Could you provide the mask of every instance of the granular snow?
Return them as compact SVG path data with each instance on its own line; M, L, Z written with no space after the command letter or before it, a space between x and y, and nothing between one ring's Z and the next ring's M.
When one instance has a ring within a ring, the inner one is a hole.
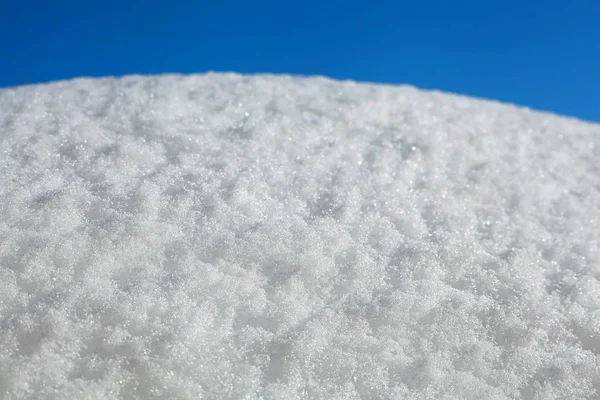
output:
M398 86L371 85L311 78L211 74L194 76L127 77L119 79L85 79L0 90L0 399L600 399L600 126L492 102Z

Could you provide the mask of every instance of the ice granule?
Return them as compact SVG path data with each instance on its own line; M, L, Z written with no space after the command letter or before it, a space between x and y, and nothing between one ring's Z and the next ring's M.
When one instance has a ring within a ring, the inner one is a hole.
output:
M369 85L312 78L210 74L202 75L85 79L0 90L0 398L11 399L508 399L600 399L600 126L507 105L402 86Z

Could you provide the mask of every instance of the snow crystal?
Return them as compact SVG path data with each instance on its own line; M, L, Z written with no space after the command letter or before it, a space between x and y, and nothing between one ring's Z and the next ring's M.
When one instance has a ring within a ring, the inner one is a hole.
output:
M406 87L381 86L310 78L212 74L197 76L128 77L117 79L86 79L0 90L0 397L8 399L79 398L176 399L553 399L600 398L600 126L501 104Z

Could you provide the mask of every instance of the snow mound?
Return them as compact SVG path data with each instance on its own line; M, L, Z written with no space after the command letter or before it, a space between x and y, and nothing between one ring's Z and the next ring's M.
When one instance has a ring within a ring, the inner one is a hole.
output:
M0 397L7 399L518 399L600 399L600 126L496 103L404 87L381 86L312 78L210 74L197 76L127 77L120 79L87 79L0 90Z

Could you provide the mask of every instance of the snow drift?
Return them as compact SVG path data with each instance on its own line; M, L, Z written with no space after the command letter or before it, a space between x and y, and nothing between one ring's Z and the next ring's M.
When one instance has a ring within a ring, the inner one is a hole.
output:
M600 399L600 126L496 103L404 87L381 86L312 78L208 74L199 76L128 77L120 79L87 79L0 90L0 397L8 399L154 399L260 399Z

